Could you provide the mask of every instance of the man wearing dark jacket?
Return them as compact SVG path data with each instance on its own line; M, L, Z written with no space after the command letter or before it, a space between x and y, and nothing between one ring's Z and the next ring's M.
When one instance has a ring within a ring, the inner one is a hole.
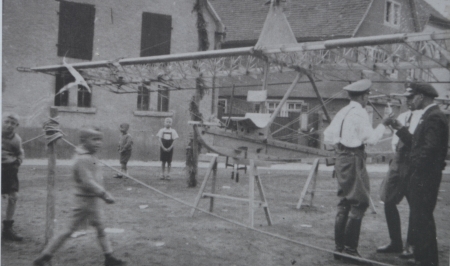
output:
M393 128L398 130L396 133L404 144L411 147L409 159L410 163L409 175L410 179L409 185L410 209L410 225L413 229L411 241L414 247L414 260L408 261L412 264L425 266L438 265L438 250L436 236L436 227L433 214L436 205L439 188L442 176L442 171L445 167L445 158L447 154L448 144L448 137L449 131L447 118L434 102L434 98L438 96L437 92L430 84L424 83L415 83L411 85L414 96L411 103L415 105L415 109L423 109L423 114L413 135L399 121L394 120L391 125Z

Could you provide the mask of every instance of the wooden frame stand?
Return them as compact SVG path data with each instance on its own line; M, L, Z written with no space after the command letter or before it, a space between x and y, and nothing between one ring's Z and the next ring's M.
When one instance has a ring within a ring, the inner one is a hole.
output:
M257 167L258 163L253 160L246 160L240 161L240 165L241 164L249 165L249 193L248 198L241 198L218 194L215 194L215 190L217 173L217 166L218 154L208 154L210 157L209 162L209 166L202 183L199 192L196 197L194 203L194 207L191 211L191 216L192 218L198 205L201 198L210 198L210 205L209 212L213 212L214 203L214 199L218 198L242 201L249 203L249 221L250 227L254 228L254 210L255 206L259 206L263 207L268 224L268 225L272 225L272 221L267 201L266 200L265 193L262 185L261 180L258 174ZM211 193L204 192L208 181L212 172ZM255 184L259 191L260 200L255 200Z

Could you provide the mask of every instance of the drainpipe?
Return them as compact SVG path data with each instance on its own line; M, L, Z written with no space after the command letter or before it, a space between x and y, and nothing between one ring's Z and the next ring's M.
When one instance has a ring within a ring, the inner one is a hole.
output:
M419 22L417 6L415 0L409 0L409 2L413 19L414 30L415 32L419 32L421 31Z

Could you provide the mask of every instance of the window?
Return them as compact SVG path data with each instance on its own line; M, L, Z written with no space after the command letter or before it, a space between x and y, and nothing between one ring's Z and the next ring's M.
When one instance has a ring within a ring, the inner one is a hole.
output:
M385 23L390 25L397 26L399 25L400 21L400 8L401 8L400 4L393 1L386 1L385 18Z
M76 3L63 1L60 1L59 19L58 46L57 56L63 56L80 59L91 60L93 52L94 23L95 17L95 8L93 5Z
M149 109L150 96L150 92L148 88L145 86L139 86L138 89L137 108L137 110L148 111Z
M69 102L69 92L67 89L64 93L59 93L59 92L64 86L65 85L75 80L74 79L70 74L68 74L60 73L56 75L55 88L55 94L54 105L57 106L68 106Z
M70 83L75 80L73 76L66 72L62 72L56 76L55 89L55 93L54 106L69 106L69 97L70 91L74 91L76 89L72 87L62 93L58 93L65 85ZM77 89L77 107L91 107L92 91L91 87L91 93L84 87L79 85Z
M171 35L172 25L171 16L159 14L144 12L142 16L141 46L140 56L150 56L159 55L170 54Z
M91 107L91 94L86 88L82 86L78 86L78 91L77 106L80 107Z
M280 112L278 116L281 117L287 117L289 116L289 112L295 112L299 113L302 112L302 109L304 105L304 102L300 100L296 101L289 101L284 104L281 108ZM268 113L273 113L279 104L279 101L266 101L266 109Z
M221 108L222 108L223 112L223 113L227 113L227 99L219 99L218 102L218 107Z
M165 86L158 85L158 94L157 107L157 111L162 112L168 112L169 110L169 88Z

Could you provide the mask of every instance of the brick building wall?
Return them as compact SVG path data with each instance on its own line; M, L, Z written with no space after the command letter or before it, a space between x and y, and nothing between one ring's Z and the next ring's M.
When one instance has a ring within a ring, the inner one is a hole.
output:
M42 123L48 118L50 106L54 105L55 77L49 75L32 73L19 73L16 67L30 67L62 64L62 57L57 57L60 2L53 0L8 0L3 3L2 112L12 111L20 114L21 120L19 132L25 141L41 134ZM92 97L91 108L77 108L76 98L77 94L76 89L71 89L69 93L69 106L59 110L59 122L69 141L77 144L77 129L84 125L97 125L105 132L105 145L101 157L107 159L118 159L117 146L120 134L118 128L120 123L127 122L131 125L130 132L134 139L134 149L132 160L159 160L158 142L155 136L158 130L163 127L164 117L173 117L173 127L179 132L180 140L176 142L174 160L184 160L185 155L184 151L191 129L186 122L190 119L189 108L189 101L196 90L170 91L169 112L139 116L134 113L137 109L137 94L113 94L103 87L92 86ZM197 15L192 12L195 0L138 0L116 1L94 0L73 0L70 2L89 4L95 7L93 54L92 61L117 59L140 56L142 17L143 12L156 13L170 16L172 25L170 48L170 54L198 51L198 37L196 23ZM28 158L39 158L45 156L45 145L43 138L27 143L24 147ZM211 44L210 49L214 48L214 34L216 25L206 8L203 13L208 24L208 36ZM58 147L58 158L70 158L73 150L60 141ZM211 111L211 92L205 96L200 105L201 111L208 115ZM155 104L156 92L152 92L150 97L151 105ZM67 62L72 63L84 61L66 57Z

